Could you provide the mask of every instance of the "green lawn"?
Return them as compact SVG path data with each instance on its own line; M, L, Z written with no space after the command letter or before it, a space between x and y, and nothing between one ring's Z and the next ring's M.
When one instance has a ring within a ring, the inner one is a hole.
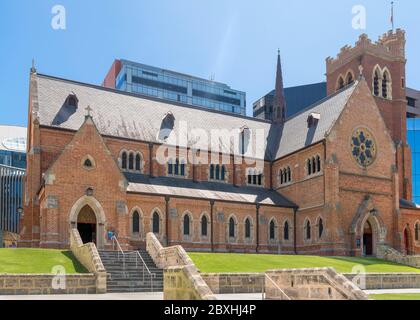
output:
M251 272L263 272L272 269L303 268L309 268L332 267L337 271L343 273L352 273L352 268L356 265L363 265L368 273L416 272L420 272L420 269L415 268L373 258L335 257L306 256L286 255L267 255L245 254L193 253L188 254L202 273L230 273Z
M51 273L54 266L63 266L68 274L81 273L86 273L87 271L77 260L70 251L43 249L33 249L15 248L13 249L0 249L0 274L3 273L17 274L22 273Z
M420 294L413 293L411 294L375 294L369 295L369 298L375 300L420 300Z

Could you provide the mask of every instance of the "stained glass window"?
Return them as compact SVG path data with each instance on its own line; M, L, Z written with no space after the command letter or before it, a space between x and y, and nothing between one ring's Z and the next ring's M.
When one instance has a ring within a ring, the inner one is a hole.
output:
M376 145L372 135L367 129L363 128L359 128L353 133L351 141L351 146L352 154L355 160L362 166L366 167L372 164L375 159L376 153Z

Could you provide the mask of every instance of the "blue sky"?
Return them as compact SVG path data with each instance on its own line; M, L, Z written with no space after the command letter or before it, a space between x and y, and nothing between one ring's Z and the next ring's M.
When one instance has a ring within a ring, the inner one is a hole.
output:
M32 58L36 59L37 72L100 85L114 58L123 58L206 78L214 74L217 81L224 82L247 93L248 116L251 114L252 102L274 88L275 68L277 48L281 48L285 86L292 86L325 80L325 57L336 55L341 47L347 44L354 44L360 34L365 32L374 40L390 28L390 0L320 0L316 1L300 0L153 0L108 0L36 0L0 0L0 61L1 65L0 90L0 124L27 125L28 79ZM420 89L420 25L418 21L420 2L409 0L395 0L395 25L407 30L407 85ZM362 31L352 29L352 7L359 4L364 5L367 11L367 29ZM54 5L63 5L66 9L66 30L54 30L51 26L52 15L51 10Z

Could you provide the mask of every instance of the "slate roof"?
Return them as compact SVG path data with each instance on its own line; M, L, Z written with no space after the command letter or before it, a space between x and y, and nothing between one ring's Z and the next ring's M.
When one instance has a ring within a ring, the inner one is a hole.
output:
M186 197L187 198L194 198L254 204L273 205L281 207L295 208L298 206L275 191L256 187L236 187L230 184L207 182L196 183L187 179L164 177L159 177L151 178L146 175L128 173L124 173L129 183L128 192L144 193L157 195Z
M313 144L323 140L342 112L354 90L357 86L358 82L357 82L332 95L303 110L299 113L288 119L280 129L279 136L279 144L275 158L277 159ZM307 120L311 113L316 113L320 114L320 118L317 124L308 128L308 124Z
M212 129L227 130L237 130L247 126L252 132L263 131L264 143L256 144L257 148L256 158L271 160L281 157L324 139L326 133L332 126L340 114L354 90L356 83L306 109L286 121L283 127L263 120L174 103L135 94L128 93L102 87L38 74L37 78L38 110L40 125L74 130L78 130L84 121L86 113L85 107L89 105L93 109L92 113L93 119L100 133L105 135L160 143L164 142L159 136L163 118L169 111L175 118L175 125L168 139L168 144L172 144L173 138L178 137L182 121L188 125L188 138L185 143L173 143L182 146L190 146L198 141L191 134L191 130L196 129L204 130L209 134ZM312 111L322 114L317 127L307 129L307 117ZM80 106L74 110L65 104L66 98L71 94L76 94ZM202 141L197 143L199 149L208 150L208 141ZM239 154L239 150L233 150L232 146L225 146L235 154Z

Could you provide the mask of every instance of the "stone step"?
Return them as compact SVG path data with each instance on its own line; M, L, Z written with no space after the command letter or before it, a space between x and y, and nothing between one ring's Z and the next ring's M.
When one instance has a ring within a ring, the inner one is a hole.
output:
M156 292L163 292L163 288L153 288L153 290L150 288L117 288L115 289L109 289L108 292L111 293L139 293Z
M121 266L124 264L123 261L113 260L101 259L103 264L106 265L106 264L111 265ZM136 265L136 261L127 261L126 259L125 264L126 265L134 266ZM155 265L156 264L152 261L150 261L144 260L144 262L147 266L151 265ZM138 261L137 264L138 266L142 266L144 264L140 261Z
M110 274L108 273L107 279L132 279L143 278L143 274L136 274L118 273ZM163 279L163 275L161 274L154 274L156 275L152 276L153 279ZM144 274L144 278L146 278L150 279L151 277L149 274Z
M153 291L163 291L163 270L156 267L155 263L148 253L144 250L139 251L144 262L147 267L153 275L153 282L150 275L144 267L142 261L137 256L137 267L136 264L136 256L133 254L125 255L125 262L124 264L122 254L117 251L101 250L99 254L106 270L107 274L107 292L151 292L153 283ZM125 251L126 254L135 251Z
M143 268L124 268L119 268L113 267L107 268L105 265L105 269L108 273L121 272L139 273L143 273ZM149 268L149 271L152 273L160 273L164 272L160 269L154 268ZM148 273L145 267L144 272L144 273Z

